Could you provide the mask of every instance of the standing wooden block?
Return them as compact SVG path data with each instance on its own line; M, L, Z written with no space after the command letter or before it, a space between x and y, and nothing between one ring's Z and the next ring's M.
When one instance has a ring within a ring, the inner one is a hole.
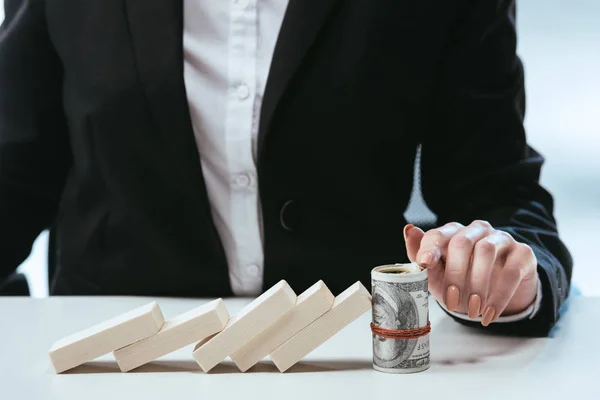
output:
M122 372L126 372L173 352L181 348L220 332L227 324L229 317L225 304L222 299L218 299L196 308L166 322L157 334L117 350L113 353Z
M324 283L323 281L319 281L300 295L297 299L296 305L292 308L281 318L269 327L256 336L237 351L232 353L230 357L242 372L246 371L282 344L299 332L326 312L331 309L334 300L334 296Z
M156 301L143 306L55 342L49 352L50 358L56 373L60 373L135 342L146 338L158 332L164 324L164 318Z
M367 289L359 282L357 282L336 297L331 310L326 313L272 352L270 358L281 372L284 372L308 354L333 336L343 328L367 311L371 309L371 296Z
M293 307L296 301L296 295L287 283L283 280L264 293L243 309L236 317L232 318L223 331L212 337L198 343L193 352L193 356L202 369L207 372L220 362L243 346L254 337L259 334L269 326L274 323L289 310Z

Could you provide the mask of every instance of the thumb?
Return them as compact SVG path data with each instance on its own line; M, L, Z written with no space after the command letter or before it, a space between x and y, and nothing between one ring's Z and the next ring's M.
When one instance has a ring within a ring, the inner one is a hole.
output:
M416 262L416 257L419 250L421 241L425 233L419 228L411 224L407 224L403 230L407 253L408 257L411 262Z

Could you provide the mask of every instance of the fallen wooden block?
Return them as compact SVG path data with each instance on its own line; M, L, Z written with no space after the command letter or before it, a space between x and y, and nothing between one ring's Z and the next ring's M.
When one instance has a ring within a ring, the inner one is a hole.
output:
M164 318L156 301L143 306L64 338L54 343L49 352L50 358L56 373L60 373L92 360L155 334L160 330L164 323Z
M282 317L235 352L229 356L243 373L246 371L282 344L299 332L326 312L332 307L334 297L323 281L319 281L304 292L298 296L296 304Z
M243 309L238 315L231 319L225 328L219 333L198 343L193 352L193 357L203 370L207 372L227 357L238 350L254 337L274 323L289 310L293 307L296 301L296 295L287 282L282 280L264 293Z
M284 372L312 351L321 345L350 323L367 311L371 309L371 296L367 289L359 282L357 282L336 297L331 309L276 349L270 354L270 358L281 372Z
M229 317L225 304L222 299L217 299L167 321L159 332L142 340L117 350L113 353L122 372L127 372L188 345L220 332L227 324Z

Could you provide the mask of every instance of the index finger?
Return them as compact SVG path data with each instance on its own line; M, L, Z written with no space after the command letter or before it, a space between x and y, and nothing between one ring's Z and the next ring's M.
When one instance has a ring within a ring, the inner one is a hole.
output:
M458 233L464 227L461 223L453 222L452 223L448 223L441 227L427 231L422 239L420 248L417 254L417 263L424 268L433 268L440 262L441 258L445 256L450 239Z

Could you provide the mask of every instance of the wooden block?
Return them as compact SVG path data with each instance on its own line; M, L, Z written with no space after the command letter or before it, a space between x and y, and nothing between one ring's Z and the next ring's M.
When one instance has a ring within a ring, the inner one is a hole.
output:
M270 358L281 372L284 372L312 351L325 342L346 326L356 319L371 308L371 296L367 289L358 281L335 298L332 308L322 316L302 330L271 353Z
M243 373L282 344L299 332L326 312L331 309L334 299L334 297L323 281L319 281L297 297L296 305L288 311L285 315L255 337L238 350L229 356Z
M158 332L164 324L164 318L156 301L143 306L64 338L54 343L49 352L50 358L56 373L60 373L135 342L146 338Z
M219 333L214 336L200 342L196 346L193 352L193 357L206 373L220 362L243 346L255 336L259 334L282 316L293 307L296 301L296 295L287 283L283 280L264 293L243 309L238 315L231 319L225 328Z
M166 322L158 333L147 338L117 350L113 353L122 372L126 372L173 352L181 348L220 332L227 324L229 317L225 304L222 299L217 299L176 317Z

